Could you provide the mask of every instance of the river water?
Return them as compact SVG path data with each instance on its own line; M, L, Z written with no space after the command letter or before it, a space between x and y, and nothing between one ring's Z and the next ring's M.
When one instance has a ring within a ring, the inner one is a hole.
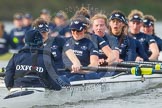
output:
M74 103L70 104L66 104L58 106L51 106L53 105L46 106L32 107L35 108L162 108L162 88L156 88L154 89L146 90L146 91L133 94L126 96L115 98L110 98L103 100L90 101L84 102ZM156 30L157 35L162 37L162 29L161 31L162 26L162 22L159 22L155 24ZM11 23L6 22L5 24L6 28L7 31L9 32L13 26ZM0 61L0 67L5 66L6 66L7 62L3 61ZM4 91L0 91L1 94ZM27 108L27 106L24 106L24 108Z

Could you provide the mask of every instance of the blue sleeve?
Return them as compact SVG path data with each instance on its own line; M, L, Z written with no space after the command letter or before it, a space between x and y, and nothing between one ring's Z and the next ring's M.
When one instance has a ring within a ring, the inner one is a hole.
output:
M98 56L98 51L95 47L93 43L93 42L90 41L89 44L88 49L89 47L90 55L94 55Z
M71 49L71 47L70 40L66 41L66 42L64 46L63 51L65 52L70 49Z
M155 43L156 43L155 39L150 35L147 35L147 38L148 44Z
M139 56L145 60L143 61L148 61L148 57L145 51L143 46L139 41L135 40L136 44L136 48L137 56Z
M97 38L99 49L101 49L105 46L108 45L108 42L107 42L102 38L98 36L97 37Z
M162 39L157 36L153 36L157 43L159 50L162 51Z
M15 69L15 65L14 61L15 55L13 55L13 56L9 62L6 68L5 77L4 82L5 80L5 84L7 88L10 87L12 88L14 85L14 81Z

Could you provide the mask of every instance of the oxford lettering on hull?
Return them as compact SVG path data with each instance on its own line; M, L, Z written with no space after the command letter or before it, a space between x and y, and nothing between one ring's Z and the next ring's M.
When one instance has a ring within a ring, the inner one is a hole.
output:
M36 66L22 65L16 65L16 70L30 71L33 69L38 72L43 72L45 70L41 67Z

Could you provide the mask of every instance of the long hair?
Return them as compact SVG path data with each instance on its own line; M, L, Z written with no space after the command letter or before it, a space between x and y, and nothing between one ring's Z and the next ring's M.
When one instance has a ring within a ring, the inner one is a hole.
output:
M144 15L144 18L142 19L147 19L153 22L154 24L156 21L156 20L154 16L150 15ZM153 23L153 35L155 35L155 27Z
M125 37L128 33L128 27L127 22L124 23L123 21L123 23L126 25L122 27L124 28L122 28L119 41L119 45L121 45L121 43L123 43ZM115 10L109 15L111 16L113 14L120 14L125 17L125 16L124 13L119 10ZM111 27L108 25L108 33L111 35L113 35ZM109 18L109 23L111 21ZM125 18L125 19L126 19L127 18Z

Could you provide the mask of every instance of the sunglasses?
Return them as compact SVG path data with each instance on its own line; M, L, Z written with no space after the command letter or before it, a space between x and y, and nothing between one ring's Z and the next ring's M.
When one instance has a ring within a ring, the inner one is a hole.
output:
M72 29L73 32L76 32L74 31L78 32L82 32L84 30L79 31L81 30Z

